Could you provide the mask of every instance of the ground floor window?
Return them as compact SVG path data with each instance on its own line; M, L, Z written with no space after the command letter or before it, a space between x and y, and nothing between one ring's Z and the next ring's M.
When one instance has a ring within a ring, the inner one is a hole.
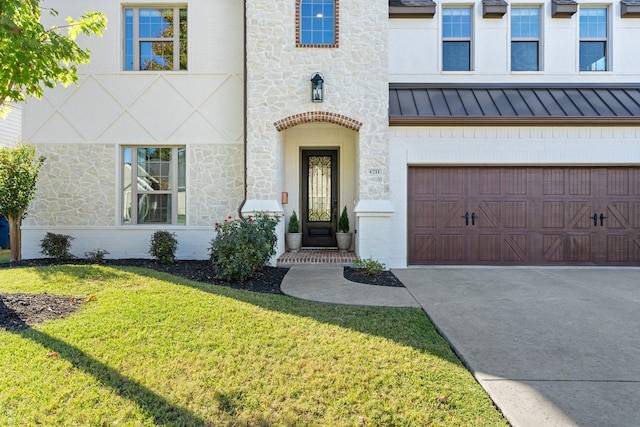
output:
M133 147L127 146L122 148L122 203L123 209L122 224L186 224L186 160L184 147L153 147L149 146Z

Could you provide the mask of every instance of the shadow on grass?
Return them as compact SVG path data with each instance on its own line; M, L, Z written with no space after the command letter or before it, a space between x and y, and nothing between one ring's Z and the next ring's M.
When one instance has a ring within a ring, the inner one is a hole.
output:
M177 285L190 287L205 292L234 299L272 311L312 319L316 321L341 327L369 335L382 337L411 348L429 353L442 359L462 366L461 362L452 351L449 345L438 332L422 310L415 308L391 308L328 304L297 299L289 296L269 294L233 289L228 287L193 281L166 273L144 268L135 268L135 273L145 276L170 281Z
M72 364L75 368L92 376L103 385L111 389L123 398L131 401L144 410L145 414L153 419L155 425L179 426L204 426L208 424L187 410L176 406L146 387L87 355L80 349L59 339L34 329L28 328L17 331L10 331L26 339L28 339L54 352L58 353L58 357L63 358Z

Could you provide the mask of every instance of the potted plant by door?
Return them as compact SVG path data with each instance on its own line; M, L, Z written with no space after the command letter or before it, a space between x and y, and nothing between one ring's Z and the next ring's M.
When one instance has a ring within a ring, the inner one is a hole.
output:
M352 237L352 235L349 231L349 220L347 211L347 207L345 206L339 219L338 224L338 232L336 232L336 238L338 249L342 252L346 252L350 249Z
M295 210L294 210L290 218L288 226L288 231L286 234L286 244L290 251L294 253L298 252L301 246L302 238L302 234L300 231L300 225Z

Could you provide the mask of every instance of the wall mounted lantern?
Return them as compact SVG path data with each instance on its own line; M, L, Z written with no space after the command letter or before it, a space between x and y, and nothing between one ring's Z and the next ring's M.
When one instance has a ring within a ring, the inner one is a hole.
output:
M320 73L315 73L311 79L311 98L312 102L316 103L323 102L323 89L324 79Z

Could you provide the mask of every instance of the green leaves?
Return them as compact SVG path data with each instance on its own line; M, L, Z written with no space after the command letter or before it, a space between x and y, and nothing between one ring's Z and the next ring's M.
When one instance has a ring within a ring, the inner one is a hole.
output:
M35 194L39 170L45 160L43 156L36 158L35 147L25 144L14 148L6 147L0 147L0 211L6 218L22 218L28 206Z
M106 17L103 13L94 11L83 14L79 20L67 18L68 25L46 29L41 22L40 0L2 0L0 7L0 117L4 117L9 110L9 101L24 101L26 96L41 97L45 87L51 88L58 84L68 85L78 80L76 65L89 63L90 52L79 47L75 41L80 32L88 36L95 34L101 36L107 25ZM55 16L57 12L51 9L49 13ZM63 35L63 29L68 33Z

